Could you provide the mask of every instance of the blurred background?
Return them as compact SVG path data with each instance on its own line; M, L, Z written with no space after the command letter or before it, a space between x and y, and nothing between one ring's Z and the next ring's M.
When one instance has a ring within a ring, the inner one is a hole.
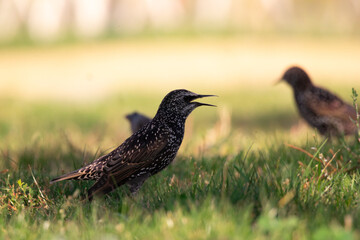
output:
M271 85L288 66L295 64L305 67L317 82L350 84L359 81L360 73L360 46L359 42L360 24L360 2L355 0L156 0L7 0L0 2L0 91L2 95L30 98L47 98L87 100L103 97L115 92L134 90L157 91L163 94L174 88L208 89L226 90L244 86Z
M213 146L230 135L238 134L223 148L230 149L246 148L254 142L273 141L267 135L256 135L263 131L274 133L272 138L282 137L296 141L300 133L305 139L313 130L300 124L290 88L284 84L273 85L288 67L295 64L303 67L318 85L324 86L351 103L351 88L360 89L360 0L134 0L0 0L0 115L0 143L8 149L29 149L40 140L43 147L48 149L50 144L56 150L60 140L69 139L70 151L74 144L80 149L92 145L91 153L117 146L131 131L123 115L136 110L152 117L165 94L176 88L185 88L201 94L216 94L221 97L207 101L220 106L216 109L197 109L188 122L187 139L193 139L192 132L202 132L200 143L195 146ZM59 155L55 160L65 158Z

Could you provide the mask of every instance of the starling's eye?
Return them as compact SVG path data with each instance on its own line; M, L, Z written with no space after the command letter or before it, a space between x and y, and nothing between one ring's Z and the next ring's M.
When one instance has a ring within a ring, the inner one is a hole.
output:
M197 98L194 96L184 96L184 101L189 103L193 100Z
M191 101L190 96L184 96L184 101L186 102L190 102Z

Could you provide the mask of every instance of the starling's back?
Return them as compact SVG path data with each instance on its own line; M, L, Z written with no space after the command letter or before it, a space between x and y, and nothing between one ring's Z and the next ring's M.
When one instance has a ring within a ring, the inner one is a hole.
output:
M356 130L356 126L352 120L356 120L356 112L354 108L350 105L344 102L337 96L324 89L316 87L313 87L307 91L303 93L295 93L295 97L300 113L309 124L317 128L321 134L325 135L334 136L338 136L344 134L346 135L351 134L355 134Z

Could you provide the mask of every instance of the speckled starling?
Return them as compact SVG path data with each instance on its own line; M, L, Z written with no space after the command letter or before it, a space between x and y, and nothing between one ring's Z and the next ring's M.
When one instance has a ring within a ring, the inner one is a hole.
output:
M192 101L199 98L214 96L212 95L200 95L183 89L172 91L166 95L162 101L154 118L137 132L124 141L121 145L108 154L97 159L93 162L79 169L72 172L56 178L50 182L53 183L64 180L72 179L83 180L96 180L94 184L88 191L88 199L90 200L96 195L101 195L106 194L118 187L124 184L129 185L130 190L133 194L137 192L146 179L162 170L170 164L175 157L182 142L184 134L185 122L189 114L196 108L200 106L215 106L213 105Z
M351 119L356 120L356 111L353 106L344 102L338 97L327 90L313 85L307 73L302 69L298 67L291 67L286 71L282 77L282 80L286 81L293 89L295 100L300 114L309 124L317 129L321 134L329 137L336 136L347 135L356 133L356 127L354 123Z
M132 132L133 133L137 132L139 130L149 122L151 121L151 118L148 117L142 114L136 113L138 112L133 112L133 113L126 115L126 119L128 119L130 123Z

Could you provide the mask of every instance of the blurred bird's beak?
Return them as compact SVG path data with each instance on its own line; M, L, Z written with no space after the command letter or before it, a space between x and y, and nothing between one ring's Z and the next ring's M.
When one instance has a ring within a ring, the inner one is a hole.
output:
M281 78L277 80L273 85L273 86L277 85L283 81L285 79Z
M197 95L193 100L200 98L209 97L219 97L216 95ZM207 106L218 107L215 105L209 104L197 102L192 102L198 105L196 106Z

